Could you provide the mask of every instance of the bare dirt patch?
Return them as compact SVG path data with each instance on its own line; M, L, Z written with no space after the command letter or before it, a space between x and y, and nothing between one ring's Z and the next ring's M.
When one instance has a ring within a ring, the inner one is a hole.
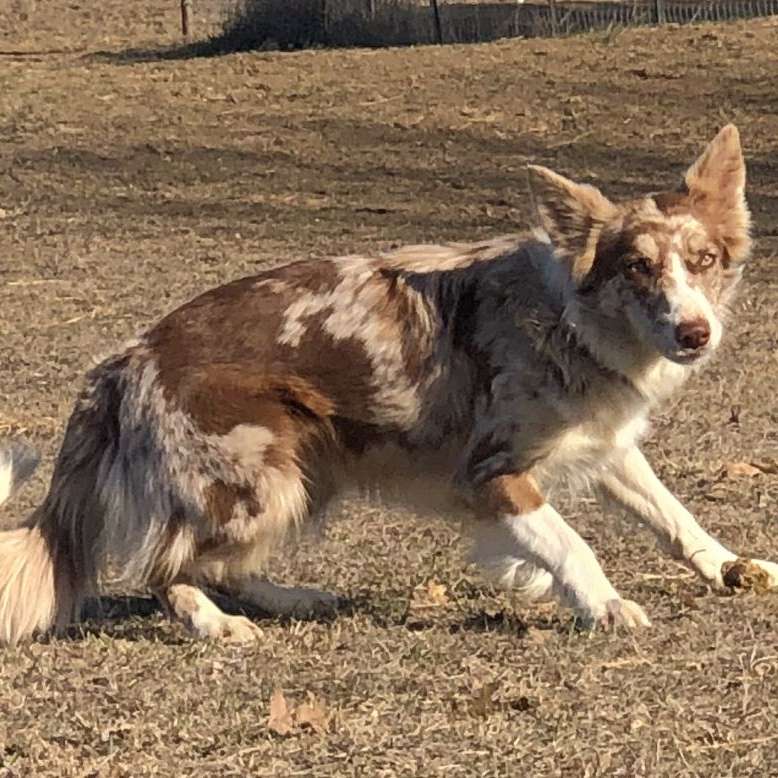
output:
M553 41L515 41L475 46L286 54L245 54L209 59L138 58L125 54L176 40L177 4L52 2L31 23L0 16L0 230L0 434L28 434L47 457L38 479L1 517L10 526L39 498L81 375L93 355L110 350L179 302L219 282L297 257L384 248L399 242L475 238L513 230L528 217L523 166L532 160L594 182L615 195L666 187L726 120L739 124L747 152L758 247L722 354L657 420L647 452L664 478L709 528L742 553L777 558L775 473L721 478L726 463L774 460L778 443L778 355L776 257L778 250L778 143L776 26L774 22L632 31ZM461 546L452 527L355 504L334 522L326 538L274 569L283 581L326 587L347 595L354 604L333 622L260 621L266 640L251 649L195 643L166 623L145 598L103 602L105 620L58 640L3 652L0 673L0 776L345 775L771 775L778 760L778 597L716 597L654 551L652 539L605 521L594 503L578 500L564 512L594 545L617 586L647 608L655 627L636 635L572 635L564 613L516 607L463 567ZM284 735L269 726L273 691L281 690L291 722Z

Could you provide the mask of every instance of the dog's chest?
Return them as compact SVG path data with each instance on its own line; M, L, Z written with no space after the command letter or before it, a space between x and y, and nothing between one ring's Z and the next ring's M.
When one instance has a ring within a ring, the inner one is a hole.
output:
M554 442L551 453L543 463L542 470L548 477L554 478L561 477L586 479L597 472L607 467L608 463L619 456L638 443L648 430L648 421L645 413L639 413L627 419L595 418L572 425L561 432Z

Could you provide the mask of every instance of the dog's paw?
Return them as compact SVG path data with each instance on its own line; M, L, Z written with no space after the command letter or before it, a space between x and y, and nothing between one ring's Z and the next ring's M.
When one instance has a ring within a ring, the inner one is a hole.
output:
M599 628L606 630L622 627L633 629L651 626L651 622L642 608L635 601L619 598L615 598L607 601L594 612L590 612L578 617L577 622L580 628L591 630Z
M632 629L642 627L650 627L651 623L643 609L635 601L619 598L606 602L605 613L600 620L600 624L603 628L608 629L614 627L622 626Z
M742 558L723 563L721 570L722 579L725 586L731 589L753 591L758 594L766 593L771 590L778 589L778 564L765 561Z
M222 642L243 644L259 641L263 636L263 632L254 622L243 616L223 614L222 618L209 622L204 630L200 630L200 636Z

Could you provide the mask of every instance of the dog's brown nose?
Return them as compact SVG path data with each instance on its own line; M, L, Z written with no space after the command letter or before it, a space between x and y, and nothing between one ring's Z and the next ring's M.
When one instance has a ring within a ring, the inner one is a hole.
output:
M710 339L711 332L709 323L703 319L696 319L688 321L684 321L677 325L675 332L675 336L678 343L683 349L694 350L698 350L706 346Z

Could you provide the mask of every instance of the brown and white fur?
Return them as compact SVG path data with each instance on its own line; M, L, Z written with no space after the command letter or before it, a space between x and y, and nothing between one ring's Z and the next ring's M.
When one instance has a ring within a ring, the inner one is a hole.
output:
M650 408L673 391L720 343L724 314L750 249L744 166L737 129L724 127L687 174L679 191L614 203L593 187L574 183L542 167L528 169L537 220L535 232L472 245L414 246L376 257L355 256L291 264L211 290L174 311L123 350L92 369L68 424L47 496L21 528L0 534L0 641L10 643L70 622L109 569L156 592L171 616L180 619L198 635L243 640L260 634L251 620L222 613L200 587L216 586L273 611L290 613L333 603L324 593L276 587L261 576L262 561L348 487L378 487L382 497L469 515L475 560L488 574L531 599L555 597L591 624L648 625L643 609L614 590L588 545L544 498L550 485L563 476L592 483L654 530L662 544L714 586L741 582L755 571L767 587L778 587L778 565L739 558L707 534L657 478L638 447ZM7 497L30 464L19 447L0 458L0 492Z

